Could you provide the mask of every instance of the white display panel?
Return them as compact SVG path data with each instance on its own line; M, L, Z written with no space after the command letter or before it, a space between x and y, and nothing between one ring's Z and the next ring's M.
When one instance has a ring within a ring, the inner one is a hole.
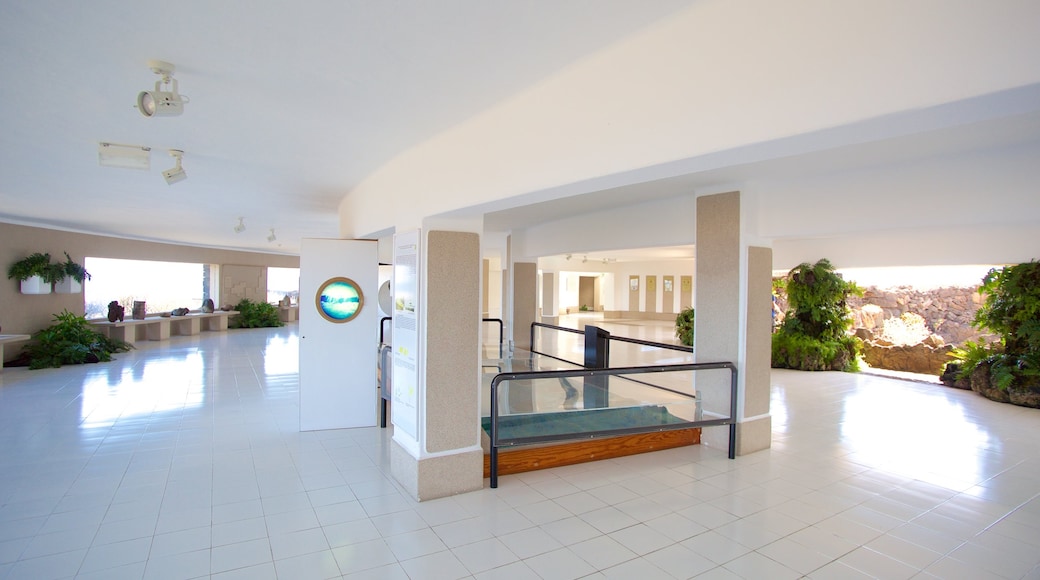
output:
M419 417L419 376L420 371L419 350L419 326L421 319L419 315L420 230L394 234L393 284L393 331L392 336L393 358L393 369L391 419L395 429L395 439L401 440L400 435L407 435L412 441L400 441L408 448L417 449L419 437L418 421Z

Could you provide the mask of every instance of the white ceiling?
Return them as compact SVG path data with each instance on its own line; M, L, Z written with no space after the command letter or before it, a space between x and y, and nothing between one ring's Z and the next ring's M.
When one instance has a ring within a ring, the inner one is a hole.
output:
M104 0L87 2L6 2L0 24L0 220L151 240L296 254L301 237L338 237L337 204L352 187L391 158L551 74L687 4L678 0L649 3L595 0L559 2L407 1L367 2L305 1L247 3L204 0L132 3ZM146 119L134 109L137 92L151 88L157 78L145 64L152 58L174 63L181 93L191 98L181 117ZM97 143L102 141L153 147L150 171L103 168L97 162ZM183 149L187 181L167 186L160 173L174 164L166 149ZM248 229L237 235L232 229L241 215ZM266 242L271 227L279 240Z
M330 0L242 3L223 0L188 0L172 3L85 2L6 2L0 27L0 221L175 243L296 254L302 237L339 237L338 204L350 190L394 159L547 79L691 7L691 0L595 0L488 2L479 0L346 2ZM505 231L583 212L688 193L696 188L776 176L805 175L1040 139L1040 86L1034 86L862 123L663 164L598 182L572 184L467 208L461 214L482 214L487 231ZM145 64L153 58L175 63L181 92L191 98L181 117L146 119L133 108L137 92L151 88L157 78ZM98 167L97 144L103 141L152 147L150 171ZM167 186L160 173L174 164L166 149L183 149L187 181ZM596 258L662 258L690 252L683 247ZM232 230L241 215L247 229L238 235ZM272 227L278 240L266 241Z

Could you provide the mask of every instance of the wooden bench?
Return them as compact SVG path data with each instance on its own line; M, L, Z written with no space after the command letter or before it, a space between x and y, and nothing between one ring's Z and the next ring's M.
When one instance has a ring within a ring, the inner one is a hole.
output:
M90 322L97 330L110 338L121 340L133 344L140 339L159 341L168 339L171 335L198 335L201 330L212 331L227 331L229 317L240 313L236 311L216 311L212 313L194 312L181 316L149 316L144 319L126 319L122 321L110 322L106 320L96 320Z
M0 372L2 372L4 357L4 345L8 343L23 342L31 339L31 335L25 334L0 334Z

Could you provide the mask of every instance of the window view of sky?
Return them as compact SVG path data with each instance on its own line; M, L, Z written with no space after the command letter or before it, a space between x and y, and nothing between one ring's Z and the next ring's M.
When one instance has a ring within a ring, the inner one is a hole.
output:
M203 299L204 287L203 280L204 264L128 260L87 257L84 266L92 277L84 284L86 312L87 319L107 316L109 302L116 300L126 308L126 316L130 317L130 310L134 301L146 301L147 312L161 312L183 307L191 309L200 309Z

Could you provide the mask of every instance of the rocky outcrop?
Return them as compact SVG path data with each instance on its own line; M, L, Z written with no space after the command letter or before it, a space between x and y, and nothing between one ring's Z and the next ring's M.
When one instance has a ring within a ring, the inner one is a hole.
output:
M882 343L864 341L863 354L865 362L873 368L877 368L932 375L941 375L950 359L949 354L953 347L945 344L936 346L925 343L921 343L914 345L886 345Z
M1031 384L1019 385L1013 385L1007 389L1001 389L992 382L989 364L980 363L971 374L971 389L990 400L1034 408L1040 408L1040 382L1035 381Z
M930 290L918 290L908 287L885 289L866 287L862 297L851 297L848 301L854 321L853 328L880 329L884 319L898 317L910 311L922 316L931 330L943 338L946 344L962 344L968 340L977 340L991 335L983 333L970 325L983 300L976 288L963 288L949 287Z

